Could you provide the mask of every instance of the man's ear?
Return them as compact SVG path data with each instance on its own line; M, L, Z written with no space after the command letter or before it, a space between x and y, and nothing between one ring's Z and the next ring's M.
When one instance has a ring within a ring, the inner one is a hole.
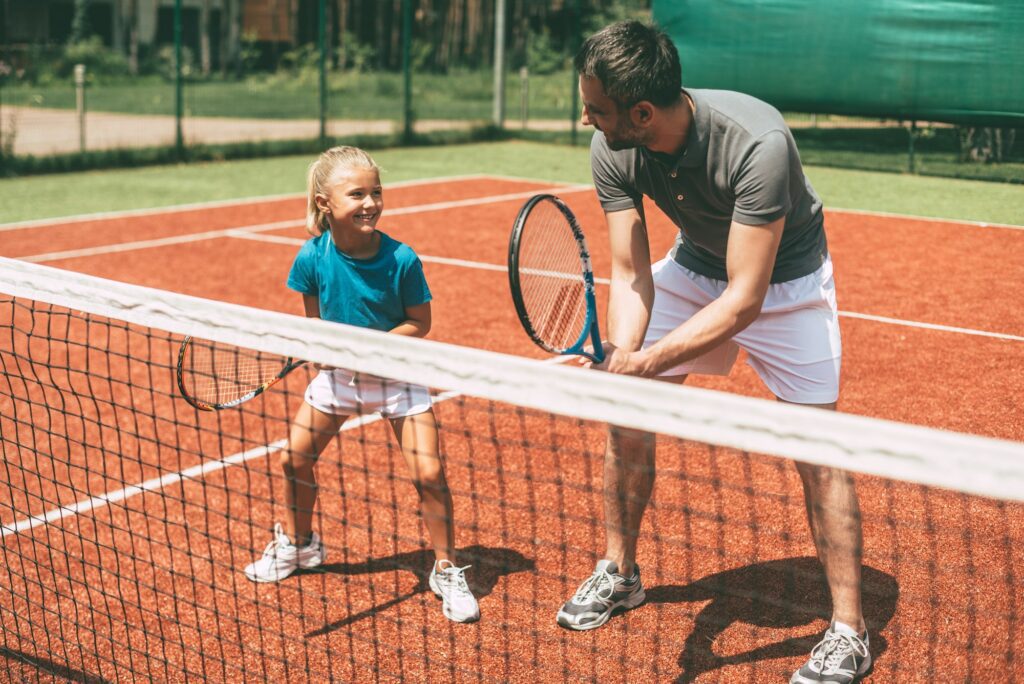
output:
M655 112L654 106L648 101L641 101L633 105L630 111L631 120L634 126L643 127L649 126L653 120Z

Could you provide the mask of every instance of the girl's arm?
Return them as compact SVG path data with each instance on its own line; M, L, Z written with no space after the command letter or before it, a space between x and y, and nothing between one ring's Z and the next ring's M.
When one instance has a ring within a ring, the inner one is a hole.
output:
M306 317L315 318L320 318L319 299L317 295L310 295L302 294L305 314Z
M309 295L303 294L303 304L306 317L313 318L320 318L319 299L316 295ZM334 367L316 363L312 366L318 370L334 370Z
M418 337L425 337L430 330L431 326L431 306L429 301L419 305L408 307L405 310L407 319L388 332L397 334Z

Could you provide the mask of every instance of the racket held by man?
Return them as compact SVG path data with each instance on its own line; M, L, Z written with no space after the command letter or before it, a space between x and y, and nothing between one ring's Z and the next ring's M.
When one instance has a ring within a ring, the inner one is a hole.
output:
M540 194L530 198L519 211L511 233L508 258L508 270L513 301L520 321L529 337L541 348L551 353L583 356L598 364L605 359L598 324L593 273L584 234L574 214L562 200L550 194Z
M184 339L179 350L176 373L178 386L183 398L191 405L200 410L211 411L233 407L256 397L278 382L293 370L306 362L189 336Z

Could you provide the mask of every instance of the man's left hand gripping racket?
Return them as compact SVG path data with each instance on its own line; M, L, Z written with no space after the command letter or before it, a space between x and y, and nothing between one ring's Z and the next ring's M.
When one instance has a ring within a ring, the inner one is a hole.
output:
M605 359L598 326L593 274L589 254L582 229L568 206L555 196L543 194L530 198L521 209L514 224L510 240L508 262L512 298L521 323L529 336L537 345L551 353L581 355L597 363ZM586 351L588 337L592 351Z
M184 399L195 408L206 411L217 410L236 406L257 396L306 362L219 343L186 336L179 350L177 366L177 383Z

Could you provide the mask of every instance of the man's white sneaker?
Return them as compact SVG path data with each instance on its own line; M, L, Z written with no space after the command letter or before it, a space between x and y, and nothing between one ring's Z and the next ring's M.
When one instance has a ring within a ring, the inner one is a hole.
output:
M448 560L436 561L430 574L429 585L432 591L443 600L443 613L447 618L456 622L471 622L479 619L480 615L478 603L467 584L464 573L471 566L457 567Z
M276 582L284 579L298 569L309 569L321 565L326 557L326 550L318 534L313 532L307 545L300 547L295 546L278 523L274 528L274 539L269 543L260 559L248 565L244 571L247 578L255 582Z

